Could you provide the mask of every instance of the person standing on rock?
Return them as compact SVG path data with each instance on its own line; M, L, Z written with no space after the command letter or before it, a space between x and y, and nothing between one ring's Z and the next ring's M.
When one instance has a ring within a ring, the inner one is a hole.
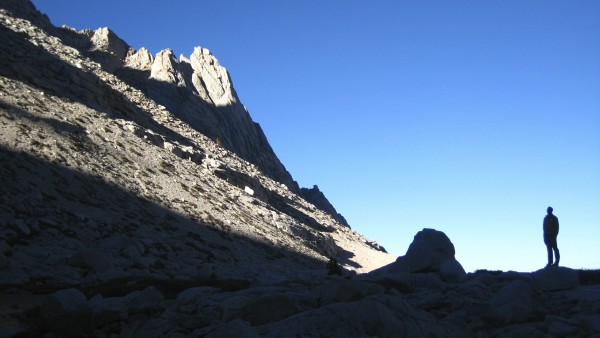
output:
M548 259L548 263L545 267L554 266L558 266L560 258L560 254L557 245L557 237L559 230L559 222L557 217L553 213L553 208L548 206L547 210L547 214L544 219L543 224L544 238L544 242L547 248ZM554 253L554 257L555 259L553 264L553 251Z

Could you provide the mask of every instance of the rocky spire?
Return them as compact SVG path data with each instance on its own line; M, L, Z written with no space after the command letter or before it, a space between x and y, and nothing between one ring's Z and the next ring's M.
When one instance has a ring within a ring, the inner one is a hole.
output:
M217 59L212 55L208 49L200 47L195 47L193 52L190 58L191 66L194 71L192 77L192 81L196 89L204 99L209 101L218 107L233 105L238 103L237 96L234 91L229 75L226 69L220 65Z
M179 87L185 87L185 80L183 74L179 70L179 62L174 55L171 49L166 49L161 51L157 54L155 59L151 66L151 70L150 79L152 79L169 83L174 84Z
M124 64L128 67L141 70L151 70L154 60L152 54L145 48L143 47L136 51L130 48Z
M113 71L122 66L128 53L130 46L107 27L105 27L96 29L91 35L88 30L84 33L90 36L90 51L95 54L97 59L99 59L107 71Z

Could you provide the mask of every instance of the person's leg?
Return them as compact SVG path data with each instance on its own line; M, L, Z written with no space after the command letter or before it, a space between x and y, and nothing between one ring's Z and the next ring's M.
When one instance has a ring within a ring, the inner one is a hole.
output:
M552 247L550 245L546 245L547 249L547 254L548 262L547 266L553 265L552 264L552 260L553 256Z
M557 266L559 265L560 257L559 249L558 248L556 244L554 247L553 246L555 260L553 265Z

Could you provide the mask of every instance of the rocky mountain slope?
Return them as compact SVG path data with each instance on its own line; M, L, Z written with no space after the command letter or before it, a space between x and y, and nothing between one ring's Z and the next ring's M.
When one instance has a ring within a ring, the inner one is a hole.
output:
M197 47L189 58L177 58L167 49L153 56L143 49L135 51L108 29L76 31L55 27L26 0L5 0L0 3L0 305L0 336L196 337L360 337L371 336L386 337L589 336L600 334L598 286L580 286L577 271L566 269L543 270L532 274L481 272L467 275L454 257L454 248L447 236L430 229L418 234L406 255L396 261L377 244L350 229L317 187L300 189L272 151L259 126L254 123L234 92L229 75L208 50ZM328 276L328 259L335 257L343 269L341 276Z
M157 209L203 226L285 247L319 260L342 254L348 257L348 267L360 271L372 269L376 266L344 249L345 241L358 242L376 255L387 257L379 246L347 228L333 208L320 192L316 195L317 207L299 196L301 191L274 154L260 128L255 124L239 101L226 71L206 49L198 47L189 59L176 60L170 50L160 51L155 58L143 49L136 52L107 28L77 32L67 28L56 28L27 1L8 1L3 3L2 96L3 127L2 140L3 157L8 159L3 170L10 183L3 186L9 220L22 218L13 210L24 189L36 195L43 216L59 219L61 207L83 214L89 204L103 211L103 220L90 215L81 216L100 225L116 218L105 209L129 210L132 218L140 218L146 211L138 213L131 201L142 200L147 204L138 209ZM23 229L37 229L40 217L25 221ZM29 184L23 180L29 173L41 181ZM123 201L115 201L115 187L123 194ZM22 203L30 204L35 201L24 195ZM29 167L29 171L19 169L20 161ZM149 219L160 219L150 212ZM75 175L78 180L68 179L68 175ZM107 189L106 195L95 193ZM51 176L63 177L50 181Z

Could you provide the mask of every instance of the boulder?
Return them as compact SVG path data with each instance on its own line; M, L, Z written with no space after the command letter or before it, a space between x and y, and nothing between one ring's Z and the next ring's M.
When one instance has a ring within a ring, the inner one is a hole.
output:
M416 234L405 255L400 257L393 263L381 270L386 273L405 272L440 272L443 265L445 275L448 280L459 281L464 275L464 270L458 261L455 260L455 251L454 246L450 240L443 232L426 228Z
M157 289L152 286L150 286L145 289L141 291L135 291L125 296L125 302L127 310L129 314L151 312L156 311L163 308L164 295Z
M103 298L102 296L98 295L89 300L89 305L92 311L92 322L91 324L93 328L97 328L109 323L127 319L128 315L126 309L124 297Z
M450 259L443 262L440 266L440 275L443 281L454 283L460 283L465 279L467 275L464 269L460 263L455 259Z
M73 288L58 291L48 296L41 304L41 315L46 324L52 330L60 332L69 336L77 336L81 335L85 332L89 331L91 323L91 316L92 312L87 302L85 295L80 291Z
M497 320L504 323L519 322L524 321L532 315L533 309L533 299L531 287L528 283L520 280L515 280L504 286L491 300L494 316Z
M563 267L549 267L533 272L533 285L537 290L550 291L573 289L579 287L579 273L575 270Z
M67 312L73 312L79 310L83 307L87 307L87 299L83 293L77 289L73 288L69 288L71 289L66 289L55 292L49 295L46 300L43 301L42 306L42 311L52 314Z

